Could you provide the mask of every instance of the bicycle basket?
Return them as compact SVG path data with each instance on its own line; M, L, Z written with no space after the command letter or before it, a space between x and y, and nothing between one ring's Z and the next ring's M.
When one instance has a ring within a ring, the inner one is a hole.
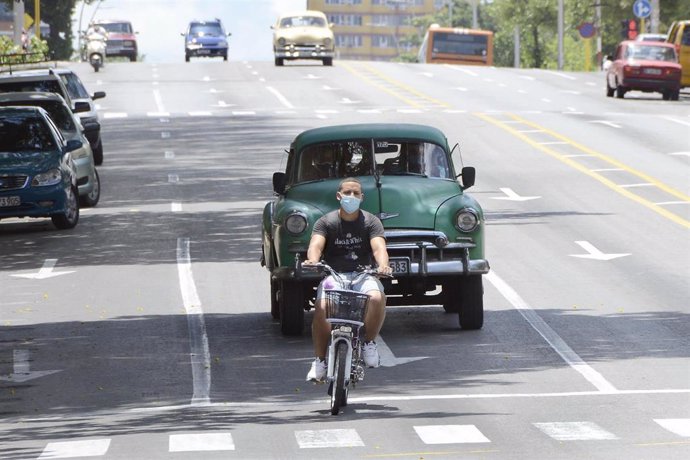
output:
M326 315L327 319L335 319L360 322L363 323L367 307L368 295L356 291L344 290L324 290L326 305Z

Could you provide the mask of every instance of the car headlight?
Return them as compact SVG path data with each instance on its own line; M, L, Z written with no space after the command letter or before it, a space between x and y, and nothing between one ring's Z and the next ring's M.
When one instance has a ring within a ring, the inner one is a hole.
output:
M278 44L281 46L285 46L286 42L286 39L282 37L278 39Z
M59 169L55 168L43 173L37 175L33 178L32 182L32 186L48 186L55 185L61 182L62 177Z
M464 208L459 211L456 215L456 219L455 226L459 231L468 233L473 231L477 228L479 224L479 220L477 212L473 209L469 208Z
M325 38L323 41L323 45L327 47L330 47L332 42L331 38Z
M222 39L219 43L219 46L224 47L226 47L228 45L227 41L223 40Z
M288 232L294 235L298 235L303 233L307 227L307 219L305 215L299 212L295 212L287 217L285 220L285 227Z

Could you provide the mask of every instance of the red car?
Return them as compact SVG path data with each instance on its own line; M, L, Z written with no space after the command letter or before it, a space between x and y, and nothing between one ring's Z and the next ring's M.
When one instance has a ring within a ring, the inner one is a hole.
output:
M633 90L648 92L658 92L662 94L664 100L679 100L681 69L674 45L669 43L641 41L623 41L618 45L612 62L606 71L606 95L611 98L615 93L618 98L623 98L626 92Z

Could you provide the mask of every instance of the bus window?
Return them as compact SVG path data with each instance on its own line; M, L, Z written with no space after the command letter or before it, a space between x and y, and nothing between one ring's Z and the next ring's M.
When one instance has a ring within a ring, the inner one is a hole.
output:
M489 31L457 28L445 28L432 26L427 31L418 54L418 62L427 63L439 63L462 64L489 66L493 64L493 32Z

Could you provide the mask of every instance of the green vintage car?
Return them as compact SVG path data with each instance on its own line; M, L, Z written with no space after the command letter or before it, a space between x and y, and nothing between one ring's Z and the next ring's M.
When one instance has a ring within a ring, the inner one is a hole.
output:
M480 329L483 324L483 294L482 275L489 272L489 264L484 255L484 218L482 209L475 199L463 192L474 184L475 170L471 167L464 167L456 173L453 157L460 159L459 151L450 149L445 134L433 127L415 124L385 124L381 123L332 126L307 130L298 135L290 146L285 172L273 173L273 187L277 198L266 204L263 211L261 264L270 272L272 316L280 321L282 333L286 335L302 334L304 326L304 313L312 308L319 277L300 271L301 261L305 259L313 225L323 215L337 208L336 191L341 178L353 176L361 180L365 197L361 208L379 216L385 228L388 251L395 278L383 281L389 305L442 305L447 312L458 313L462 329Z

